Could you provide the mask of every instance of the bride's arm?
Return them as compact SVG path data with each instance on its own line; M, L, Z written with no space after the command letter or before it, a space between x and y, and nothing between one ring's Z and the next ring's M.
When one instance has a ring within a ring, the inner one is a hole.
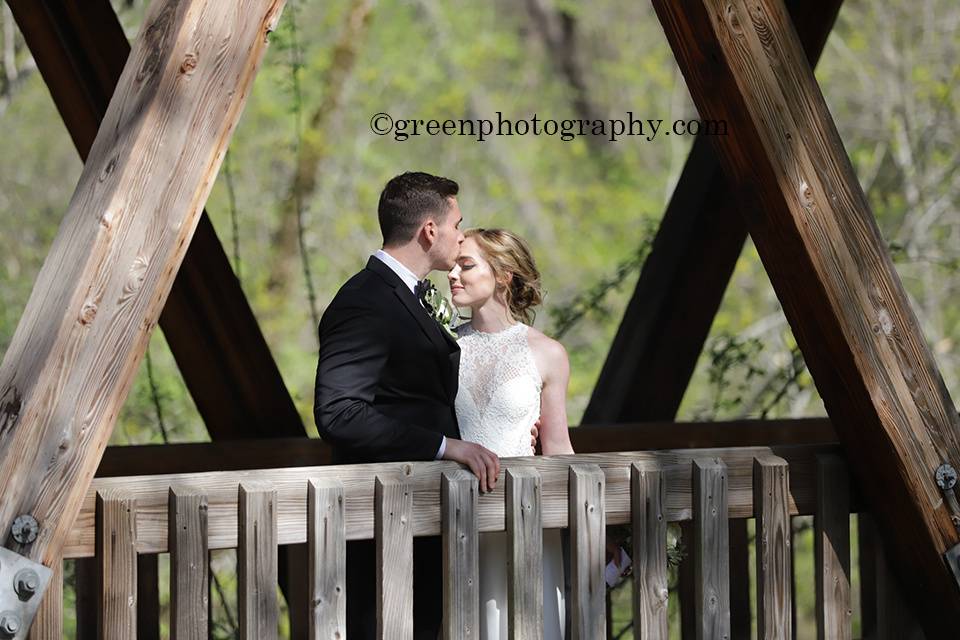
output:
M541 414L540 437L542 455L574 454L570 439L566 411L566 396L569 377L569 361L565 350L559 342L547 338L540 341L539 350L543 384L541 395Z

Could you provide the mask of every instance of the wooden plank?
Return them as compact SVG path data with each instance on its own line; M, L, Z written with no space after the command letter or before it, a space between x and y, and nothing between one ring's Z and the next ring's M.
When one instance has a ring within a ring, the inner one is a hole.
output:
M160 600L159 577L159 559L157 554L137 554L137 640L160 640Z
M52 573L43 599L40 604L30 628L28 637L32 640L62 640L64 636L63 625L63 560L52 566Z
M815 557L816 609L818 637L839 640L852 640L852 620L850 538L850 496L848 475L843 461L839 456L827 455L817 457L817 507L815 517Z
M309 634L311 640L346 637L346 542L344 512L344 490L341 482L333 480L309 479L308 484L307 519L308 528L309 584L309 600L311 604Z
M115 486L137 491L139 548L144 553L166 553L167 495L169 485L180 483L200 488L209 496L209 548L216 549L237 547L237 483L248 480L265 480L274 484L280 496L278 522L281 545L306 543L306 479L311 478L337 479L345 485L347 540L373 539L373 476L408 480L414 490L414 536L440 535L440 481L442 473L460 468L455 462L428 462L330 466L96 479L91 491ZM630 468L633 462L656 462L663 467L667 485L665 516L670 523L692 519L691 460L700 457L722 457L728 466L730 517L746 518L753 517L753 457L774 453L769 447L754 448L625 452L503 459L501 469L532 467L540 473L545 491L542 496L544 527L558 528L567 526L567 498L568 468L571 463L598 464L605 471L606 485L607 525L630 523ZM839 450L834 447L781 447L774 452L787 460L791 468L791 515L812 515L815 505L814 455ZM85 557L93 554L92 493L88 496L70 534L64 557ZM504 530L504 483L498 483L496 490L478 501L478 520L480 532Z
M721 172L715 153L706 137L696 138L656 234L652 249L643 267L584 414L584 422L615 422L665 420L674 419L747 236L745 221L739 211L735 189ZM815 67L843 0L789 0L787 7L808 60Z
M212 438L255 436L266 437L306 435L302 422L206 211L201 216L160 317L160 327L183 376L184 381ZM109 0L7 0L81 158L86 160L131 49Z
M443 595L444 601L443 634L444 640L479 639L479 537L477 516L478 478L466 469L443 473L441 481L441 529L443 549Z
M711 137L726 173L742 197L749 230L854 470L878 520L880 534L898 551L892 559L910 597L919 606L928 635L942 637L951 633L960 604L960 591L942 557L960 538L933 475L942 461L960 462L960 420L912 309L809 65L780 0L696 0L682 3L654 0L654 5L702 119L725 121L731 135Z
M733 638L747 637L751 634L752 616L752 600L750 580L751 568L749 549L750 538L748 534L746 519L729 519L730 577L731 619L731 633Z
M97 560L92 553L87 557L74 559L74 578L76 633L75 640L92 640L98 638L97 627L99 592L99 586Z
M571 606L572 638L587 640L606 635L606 585L604 576L606 541L605 498L605 475L598 465L575 464L569 467L569 500L568 513L571 542Z
M169 516L168 533L170 552L170 633L173 640L207 639L209 603L209 568L207 542L207 520L208 506L205 494L191 489L171 487L169 491L168 512Z
M229 6L209 0L153 0L145 18L142 33L128 61L65 216L0 368L0 493L16 498L0 502L0 527L7 531L15 516L28 512L47 527L28 549L13 549L48 564L58 558L150 338L236 123L266 45L266 36L278 19L283 0L242 0Z
M238 496L238 544L237 553L238 591L237 595L240 639L245 640L278 638L279 609L277 598L278 544L276 510L278 498L276 489L268 482L257 482L248 481L239 483Z
M792 556L791 525L788 506L789 496L789 469L786 461L773 455L755 459L754 503L756 510L756 555L758 640L789 640L793 637L792 610L792 591L793 583L791 561Z
M631 468L632 533L633 581L633 618L636 631L635 636L641 640L668 640L668 602L669 594L667 556L667 521L665 517L666 485L664 470L653 463L634 463Z
M537 470L529 467L516 467L505 470L506 483L505 494L507 549L508 628L510 640L540 640L543 635L543 552L541 489L541 477Z
M693 521L694 536L693 545L695 584L695 604L697 624L696 640L718 640L730 638L729 596L728 534L727 466L718 458L701 458L693 461L693 487L695 510Z
M769 447L791 445L831 444L836 441L830 421L824 417L780 420L741 420L717 422L661 422L615 425L585 425L569 430L573 448L580 453L598 453L619 451L760 446ZM255 439L157 445L108 446L97 470L96 477L108 477L170 473L194 473L210 471L245 470L322 465L331 463L330 447L319 438L273 438L268 448Z
M413 639L413 491L405 481L381 477L377 475L375 483L375 532L377 564L377 637L382 640L395 639Z
M97 494L98 505L97 550L99 578L99 596L97 606L98 626L100 637L109 638L136 638L137 624L137 561L136 498L121 490L103 490Z

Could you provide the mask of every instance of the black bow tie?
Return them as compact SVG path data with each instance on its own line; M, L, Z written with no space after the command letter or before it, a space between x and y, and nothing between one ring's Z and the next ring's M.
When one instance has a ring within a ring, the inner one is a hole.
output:
M431 310L432 306L427 299L427 294L430 290L433 284L427 279L419 280L415 286L414 293L418 299L426 309Z

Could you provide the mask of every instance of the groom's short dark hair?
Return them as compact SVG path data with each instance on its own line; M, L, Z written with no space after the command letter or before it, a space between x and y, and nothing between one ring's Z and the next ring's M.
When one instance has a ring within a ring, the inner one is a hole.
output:
M384 188L380 196L378 207L378 215L384 246L402 244L411 241L419 227L429 215L445 214L450 207L448 198L458 195L459 186L455 181L422 172L406 172L391 179Z

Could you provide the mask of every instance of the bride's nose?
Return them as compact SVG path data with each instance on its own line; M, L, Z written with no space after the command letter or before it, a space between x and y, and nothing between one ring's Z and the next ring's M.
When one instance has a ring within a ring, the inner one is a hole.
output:
M459 280L460 265L456 265L455 267L448 272L448 281L452 284Z

